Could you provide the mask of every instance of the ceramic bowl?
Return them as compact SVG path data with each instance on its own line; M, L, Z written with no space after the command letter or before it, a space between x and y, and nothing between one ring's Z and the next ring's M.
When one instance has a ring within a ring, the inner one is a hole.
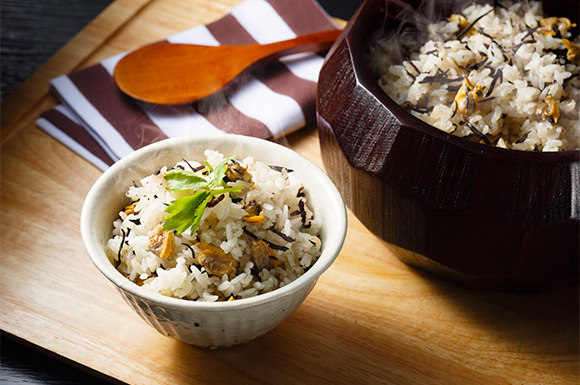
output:
M347 205L368 229L382 239L398 258L411 265L467 287L476 289L528 292L578 282L580 251L580 151L548 153L507 150L473 142L445 133L412 116L383 92L367 65L366 52L376 37L403 27L409 20L400 18L402 7L417 9L419 1L366 0L331 49L321 70L318 89L317 117L323 162L328 173L342 193ZM547 14L570 17L578 24L578 0L544 3ZM434 11L449 15L447 7L453 1L435 2Z
M165 140L145 147L118 161L98 179L87 195L81 214L81 234L87 253L98 270L113 283L127 303L149 324L162 334L196 346L213 348L230 346L251 341L272 329L292 314L302 303L315 285L318 279L331 265L338 255L345 237L347 225L346 210L340 194L333 183L320 168L290 149L269 141L243 136L218 134L214 135L199 135ZM183 159L202 159L204 150L210 148L227 155L252 156L257 160L292 168L304 185L310 207L322 223L322 252L320 257L308 271L290 284L268 293L261 294L255 297L228 302L201 302L172 298L145 291L118 272L109 261L105 252L105 245L112 232L112 224L125 202L124 194L133 181L149 175L164 165L171 166Z

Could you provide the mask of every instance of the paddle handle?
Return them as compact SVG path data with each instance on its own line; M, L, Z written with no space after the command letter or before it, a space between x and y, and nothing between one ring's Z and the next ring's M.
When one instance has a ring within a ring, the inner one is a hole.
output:
M270 57L274 59L283 56L296 53L323 51L328 50L341 33L341 30L326 30L328 31L323 31L299 36L295 38L278 42L260 45L255 45L257 51L261 52L263 58Z

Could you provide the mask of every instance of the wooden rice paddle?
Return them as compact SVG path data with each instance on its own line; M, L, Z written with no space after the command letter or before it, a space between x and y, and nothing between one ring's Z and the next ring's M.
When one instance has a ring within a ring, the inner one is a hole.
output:
M257 44L234 46L229 45L215 46L204 46L184 44L159 43L143 47L132 52L119 61L114 72L114 79L120 89L129 96L144 101L157 104L182 104L196 101L213 94L226 86L246 69L257 63L294 53L323 51L329 49L341 30L330 30L299 36L293 39L264 45Z

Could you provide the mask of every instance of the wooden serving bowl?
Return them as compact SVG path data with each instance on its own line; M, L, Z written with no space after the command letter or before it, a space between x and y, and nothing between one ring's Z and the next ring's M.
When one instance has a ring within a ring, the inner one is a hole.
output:
M385 241L390 249L404 262L464 286L475 289L527 292L578 282L580 253L580 150L548 153L507 150L472 142L443 132L412 116L386 95L368 69L365 54L374 36L399 27L398 15L403 1L366 0L328 53L319 77L317 115L323 162L327 172L341 192L348 207L370 231ZM572 18L578 18L578 0L545 3L546 13ZM436 5L443 15L448 14L443 1ZM405 0L416 9L419 1ZM558 8L550 12L549 6Z

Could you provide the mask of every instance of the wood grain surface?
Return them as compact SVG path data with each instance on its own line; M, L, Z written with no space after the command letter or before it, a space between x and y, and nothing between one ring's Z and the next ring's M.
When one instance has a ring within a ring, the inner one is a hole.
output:
M217 19L239 0L167 0L163 1L119 0L67 45L30 81L23 91L1 105L14 108L2 130L1 165L1 234L0 329L115 379L131 384L224 383L321 384L385 383L400 384L577 384L579 379L578 285L536 295L485 293L466 290L406 266L391 254L383 243L365 229L350 212L346 243L335 264L324 274L301 308L280 326L254 342L229 349L213 351L192 347L160 335L143 321L124 303L111 284L93 267L84 251L79 232L80 212L85 195L101 172L35 127L34 122L40 113L57 103L48 92L47 80L55 75L98 62L112 54L162 38L186 28ZM308 127L284 139L284 143L322 167L316 127Z

